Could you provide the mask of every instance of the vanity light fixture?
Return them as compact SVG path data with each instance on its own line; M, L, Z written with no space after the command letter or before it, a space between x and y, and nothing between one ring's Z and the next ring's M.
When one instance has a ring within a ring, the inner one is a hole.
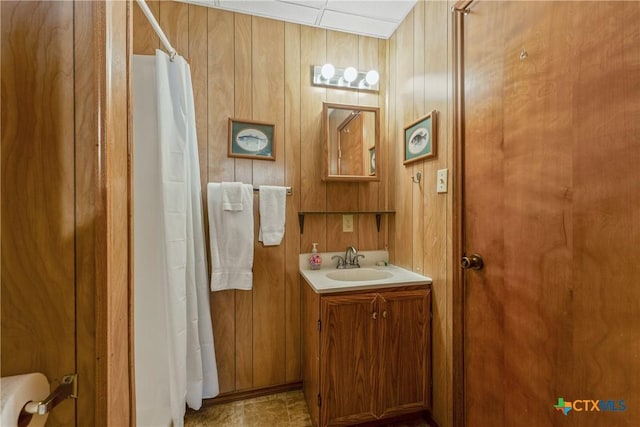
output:
M332 64L329 63L325 64L321 67L321 75L323 79L330 80L335 74L335 68Z
M345 69L343 75L344 80L348 83L352 83L358 76L358 72L355 68L350 66Z
M338 68L329 63L322 65L316 65L312 66L312 84L316 86L329 87L343 89L349 89L369 91L375 92L379 91L379 73L375 70L370 70L365 72L359 71L354 67L350 66L345 68Z
M379 73L375 70L371 70L366 73L365 80L368 85L372 86L377 84L379 80Z

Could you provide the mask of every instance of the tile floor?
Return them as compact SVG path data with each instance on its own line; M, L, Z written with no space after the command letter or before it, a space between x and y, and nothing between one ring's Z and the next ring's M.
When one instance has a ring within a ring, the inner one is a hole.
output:
M303 427L312 426L306 403L300 390L276 394L204 408L199 411L189 411L185 418L185 427L219 427Z
M188 411L185 420L185 427L295 427L307 427L312 425L307 406L301 390L286 392L240 401L207 407L197 411ZM429 427L429 423L421 419L394 424L389 424L384 427Z

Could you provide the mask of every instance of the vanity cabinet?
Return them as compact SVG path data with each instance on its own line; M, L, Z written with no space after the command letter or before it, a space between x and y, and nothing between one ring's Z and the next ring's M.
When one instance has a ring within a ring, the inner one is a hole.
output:
M304 286L303 311L304 326L303 365L304 391L314 425L319 426L344 426L431 409L430 336L430 290L427 286L406 287L333 294L317 294L308 286Z

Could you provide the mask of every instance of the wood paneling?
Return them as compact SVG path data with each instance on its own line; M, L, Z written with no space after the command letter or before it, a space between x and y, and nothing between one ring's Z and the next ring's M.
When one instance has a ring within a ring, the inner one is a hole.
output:
M44 372L54 388L64 374L79 372L79 399L65 401L50 415L48 425L130 425L128 242L128 183L127 132L129 3L71 2L2 2L2 204L5 208L2 217L2 376L37 371Z
M318 242L321 251L344 250L350 244L362 249L384 249L388 238L388 220L383 218L383 229L379 234L375 227L375 218L356 219L354 232L342 233L342 216L330 218L320 215L306 216L304 235L299 232L297 212L301 210L384 208L386 183L326 183L321 180L320 160L322 155L321 127L322 101L335 101L384 107L385 93L376 94L329 90L311 85L310 65L325 63L329 58L339 64L375 68L381 71L385 68L387 43L377 39L330 31L175 2L159 2L151 0L148 4L161 23L171 42L191 65L201 166L202 183L238 180L257 185L285 185L293 187L293 195L287 198L286 232L282 245L266 248L257 242L259 196L255 194L254 203L256 244L254 250L254 287L252 291L224 291L211 293L211 311L221 392L225 393L296 382L301 379L301 302L298 256L300 252L310 252L312 242ZM276 127L276 162L227 158L227 121L230 116L274 123ZM152 54L160 45L144 17L134 5L134 54ZM388 147L384 122L381 127L381 147Z
M322 102L326 100L326 89L312 86L309 78L311 65L326 63L327 47L326 32L320 29L302 25L300 37L301 57L300 61L301 85L300 110L301 130L301 147L300 164L301 182L300 186L305 189L301 193L300 210L321 211L326 209L327 187L321 182L322 147L321 143L322 127ZM312 242L317 242L320 251L328 251L327 232L327 218L323 216L308 216L305 220L305 232L300 239L300 252L310 251Z
M379 148L376 154L378 170L382 176L380 181L359 183L357 193L359 210L374 210L384 206L384 199L381 195L382 188L384 188L384 175L386 167L384 151L387 146L387 140L386 135L380 135ZM381 76L387 76L382 67L384 62L380 57L381 51L380 46L386 46L386 42L364 37L358 37L358 68L364 70L377 69ZM385 239L384 232L378 233L370 233L376 227L375 216L367 215L357 216L357 222L353 227L357 226L358 250L365 250L381 248L385 248ZM384 105L384 101L380 102L379 95L374 93L358 93L358 102L362 105ZM379 122L384 124L384 107L379 113ZM383 124L380 128L379 132L386 128ZM385 89L380 89L383 94ZM367 150L371 147L363 147ZM383 230L388 229L384 226Z
M196 130L197 134L201 183L207 182L208 170L208 151L207 136L208 128L207 124L208 114L208 34L207 30L208 22L208 14L195 7L189 7L188 15L189 27L188 48L196 118ZM205 231L208 237L208 219L205 215ZM203 196L206 193L206 186L202 185Z
M285 245L265 247L256 239L254 255L253 324L253 387L263 387L285 383L286 354L285 339ZM252 91L253 119L275 124L275 161L253 161L253 185L258 186L263 184L284 185L285 164L284 125L284 63L284 23L280 21L256 19L253 23L252 42ZM255 217L256 229L256 238L260 217L257 213ZM254 202L259 208L259 193L254 195Z
M208 134L207 180L201 184L205 187L207 182L234 181L234 160L226 156L226 141L228 130L228 118L235 116L232 100L234 96L234 38L228 36L234 32L233 15L210 8L208 15L207 38L213 42L208 45L208 62L207 66L208 84L208 118L207 122ZM236 389L236 380L235 355L236 351L235 304L235 290L211 293L211 311L220 389L221 393L229 392ZM199 13L204 13L201 8L196 8ZM137 37L134 29L134 39Z
M412 17L413 25L408 27L413 29L413 54L407 57L412 59L413 70L407 69L411 76L425 76L414 79L411 94L414 99L407 98L404 107L410 116L405 116L411 121L423 116L435 107L426 110L425 88L427 78L425 67L425 47L426 43L424 23L425 9L425 2L419 2L413 10ZM432 193L434 178L430 175L425 174L427 166L424 162L415 162L404 168L415 176L418 172L423 176L420 184L411 186L411 191L408 195L411 199L411 209L409 213L411 220L410 226L414 233L425 236L425 207L427 199ZM423 272L425 239L411 239L412 260L410 265L415 272ZM428 102L433 105L433 98ZM404 132L401 140L404 141ZM428 274L433 275L432 270ZM411 65L407 62L407 67Z
M128 105L129 94L128 67L129 45L127 41L129 32L130 3L124 2L104 3L94 3L95 53L94 67L97 75L92 95L96 106L95 129L95 151L96 183L95 187L96 267L95 297L97 310L95 314L96 330L96 383L99 387L96 397L96 421L108 425L129 425L133 420L131 403L133 397L130 377L132 357L129 338L130 331L129 314L131 296L129 282L129 212Z
M450 343L452 306L450 295L452 279L451 269L457 267L457 262L450 262L451 201L453 183L451 134L449 120L452 108L452 74L451 49L452 31L449 24L451 19L450 5L446 2L428 1L418 3L389 40L389 104L387 115L390 147L388 151L393 175L389 177L389 203L397 211L390 232L390 248L393 262L432 278L432 308L433 418L441 426L450 426L453 407L452 388L451 347ZM432 110L437 110L437 154L435 158L403 166L404 152L404 126ZM436 171L449 167L449 193L436 194ZM423 176L420 184L412 183L411 179L419 171Z
M295 219L300 207L300 192L294 190L287 203L286 220L285 243L286 247L285 268L285 362L285 382L291 382L301 378L302 353L301 346L301 282L299 277L298 258L301 248L300 244L299 227ZM283 143L285 147L285 184L293 188L299 188L301 184L300 160L301 146L300 95L301 91L300 38L300 26L293 24L285 24L285 68L284 72L285 90L285 110L283 136Z
M251 47L252 39L252 19L249 15L234 14L234 115L238 118L252 118L253 105L252 92L252 51ZM235 367L236 371L235 388L239 390L251 388L253 383L253 292L235 291L235 326L236 330L235 343ZM235 158L234 180L244 182L253 183L253 160ZM257 263L255 247L259 244L254 239L254 266ZM254 219L259 217L257 213L257 206L254 202ZM258 225L254 222L254 236ZM254 275L254 282L258 278Z
M451 327L447 327L447 320L451 318L453 304L449 296L452 282L451 268L458 268L457 260L447 266L451 251L450 241L452 217L453 171L451 159L452 147L451 138L452 80L451 49L452 31L450 27L450 9L446 2L427 2L424 19L425 35L425 93L426 111L433 109L437 110L437 121L438 153L437 158L425 163L423 174L425 189L422 201L424 219L423 272L434 279L432 286L433 297L432 304L433 319L431 324L432 332L432 355L434 394L432 411L441 426L451 424L450 413L453 402L451 395L452 370L451 365L452 349L448 339L452 333ZM437 170L448 168L449 191L447 195L439 194L435 192Z
M413 241L422 236L422 230L413 230L413 187L419 184L412 184L413 166L399 166L404 158L404 126L418 117L413 111L413 89L405 87L414 80L413 69L413 11L408 16L389 42L396 46L397 55L390 60L395 63L395 76L397 92L392 94L395 99L395 134L390 136L390 141L397 141L393 146L395 153L395 185L393 195L394 206L396 211L395 220L395 236L398 241L396 245L393 260L399 265L412 269L413 255Z
M59 2L2 2L2 200L2 332L1 374L5 376L42 371L55 386L65 374L75 372L75 253L74 132L73 3ZM75 402L69 401L60 405L49 419L53 425L75 425Z
M358 59L359 49L357 35L332 31L328 31L326 35L327 45L327 52L326 61L333 64L349 64ZM358 210L358 184L347 182L327 182L326 209L331 210L345 211ZM347 246L357 244L358 240L357 236L359 217L354 215L354 232L342 233L343 220L342 215L329 215L327 219L327 234L333 238L327 240L327 250L336 251L344 250ZM358 104L358 93L354 91L344 91L326 90L326 102L340 103L352 105Z
M389 55L387 60L388 64L389 79L388 96L388 111L386 119L387 127L387 133L386 138L388 142L387 146L383 151L387 157L389 164L397 164L397 159L402 159L397 157L398 145L397 139L400 134L398 129L402 127L397 117L397 87L398 83L397 79L391 76L396 75L398 66L396 59L398 49L397 38L393 37L389 40L388 47ZM386 193L385 204L390 209L395 209L396 204L397 182L396 171L397 165L387 172L388 190ZM394 216L394 220L389 223L389 234L388 247L391 261L396 259L396 238L390 236L396 236L396 230L397 216Z
M133 25L134 29L133 46L133 53L138 54L153 55L156 49L159 49L161 45L151 25L144 15L137 3L133 8ZM147 5L156 18L156 19L160 19L159 8L159 0L146 0Z
M76 257L76 314L77 370L79 378L94 378L96 370L96 326L95 322L96 304L96 263L95 250L96 230L95 223L96 151L94 144L80 143L76 145L76 194L83 195L75 199ZM74 66L75 78L75 133L78 141L92 141L96 139L96 130L97 105L94 95L94 85L97 73L94 64L94 41L93 4L89 2L80 2L75 4L75 41L76 57ZM95 381L82 381L82 392L77 399L77 416L78 424L92 424L96 417L95 403L98 386Z

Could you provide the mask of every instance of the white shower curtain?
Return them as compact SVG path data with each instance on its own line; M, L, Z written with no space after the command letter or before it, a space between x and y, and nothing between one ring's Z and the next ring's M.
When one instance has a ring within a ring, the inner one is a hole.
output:
M172 62L164 52L158 50L155 57L133 55L134 183L134 302L136 395L136 416L138 426L182 426L186 405L199 410L203 398L215 397L219 392L209 304L201 190L193 97L189 65L182 57L176 56Z

